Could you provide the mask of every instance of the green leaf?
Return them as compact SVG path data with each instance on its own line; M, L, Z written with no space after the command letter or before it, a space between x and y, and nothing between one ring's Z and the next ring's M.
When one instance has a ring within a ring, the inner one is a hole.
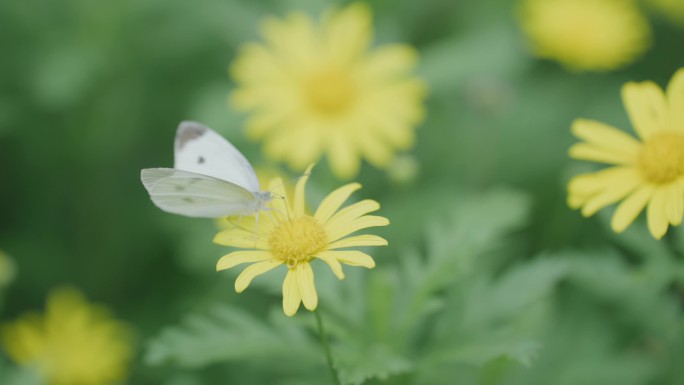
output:
M445 362L482 365L496 358L507 357L527 366L531 365L532 360L541 346L537 340L540 328L548 318L548 304L551 293L557 282L568 273L566 261L556 258L540 258L516 267L499 277L491 277L489 273L483 272L464 281L453 292L447 303L447 309L437 323L432 334L435 354L425 360L431 365L439 365Z
M525 224L530 205L528 198L523 194L509 190L501 189L477 196L471 196L463 199L451 214L447 222L431 227L428 233L426 258L421 258L419 254L405 254L401 260L400 275L401 289L399 308L395 315L399 321L401 329L408 331L422 318L442 307L435 295L457 284L460 279L472 273L474 269L483 268L481 258L487 253L502 247L506 244L507 234Z
M331 284L335 289L331 289L327 280L321 280L321 298L325 298L327 316L323 318L331 335L338 341L333 352L336 364L346 384L360 384L370 379L384 379L416 370L415 364L422 370L435 362L447 360L481 364L499 356L508 356L528 365L539 345L517 329L499 330L484 323L480 329L475 330L477 338L462 333L445 347L440 340L429 338L432 330L445 315L446 293L457 288L467 294L469 286L481 281L487 285L480 291L494 302L494 306L507 305L497 319L505 321L516 316L516 311L529 305L534 306L535 299L544 295L561 274L563 268L552 262L529 265L527 270L515 271L499 280L489 279L490 265L485 262L487 254L504 248L508 243L508 234L526 224L529 202L525 195L511 190L502 189L479 195L465 195L449 213L448 219L429 229L425 255L417 250L406 251L395 266L384 265L372 272L350 273L342 284ZM466 316L463 311L467 305L473 316L478 317L470 300L463 300L460 307L455 307L458 321ZM506 292L520 288L531 291L525 294ZM442 356L431 356L436 351ZM435 360L429 363L428 356Z
M538 354L541 344L536 341L526 339L512 338L508 335L503 336L494 334L489 334L473 341L461 343L448 350L442 352L440 359L445 362L460 362L479 366L498 358L505 357L517 361L526 366L530 366L533 360Z
M412 370L413 366L410 360L404 357L398 355L389 347L377 344L362 346L356 346L345 341L337 345L334 351L336 363L335 364L339 371L340 380L344 384L359 385L370 379L386 380L392 376L402 374Z
M237 308L226 306L218 306L207 315L196 315L188 317L180 326L168 327L148 343L145 355L145 361L152 366L164 363L172 363L179 366L193 368L204 367L214 363L272 359L272 366L298 367L314 364L320 361L318 347L312 343L309 336L301 326L292 319L288 319L280 312L274 311L267 322Z
M467 292L460 317L462 324L471 327L479 327L492 324L508 317L519 315L536 302L542 300L550 294L556 283L568 273L568 267L564 260L556 259L548 259L540 258L529 263L518 266L497 279L487 278L480 278L473 283Z

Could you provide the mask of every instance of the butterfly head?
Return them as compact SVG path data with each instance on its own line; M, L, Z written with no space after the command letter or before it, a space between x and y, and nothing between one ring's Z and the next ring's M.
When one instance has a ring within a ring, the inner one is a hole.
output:
M269 191L261 191L257 192L252 193L256 199L256 204L255 211L266 210L267 208L268 203L273 199L273 194Z

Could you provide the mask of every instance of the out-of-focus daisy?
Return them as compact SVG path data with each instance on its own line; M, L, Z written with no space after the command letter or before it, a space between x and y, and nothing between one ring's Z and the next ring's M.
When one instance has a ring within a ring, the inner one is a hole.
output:
M666 232L669 224L681 225L684 214L684 68L675 73L665 94L659 86L651 82L629 83L623 87L622 94L626 108L639 140L617 129L599 122L587 120L577 120L572 127L573 133L585 142L575 144L570 150L570 156L579 159L615 165L602 171L577 176L569 182L569 205L574 208L582 208L582 215L590 216L605 206L622 200L612 218L612 229L619 233L629 226L647 205L648 228L656 239L662 238Z
M72 289L63 288L52 292L47 301L47 309L45 315L27 314L17 320L2 327L1 332L2 344L9 357L18 364L32 367L39 372L47 383L53 385L100 385L109 384L123 379L127 376L129 362L132 356L132 347L129 329L126 325L112 318L107 309L97 305L89 304L80 293Z
M264 152L269 158L286 162L299 172L325 154L335 176L349 179L358 173L361 158L383 169L390 164L396 151L410 148L414 142L414 129L424 116L423 100L426 93L425 85L411 74L417 63L417 52L411 47L402 43L369 49L372 38L371 13L368 6L357 3L342 9L328 11L319 24L304 13L293 13L283 19L268 18L262 25L261 30L265 42L245 44L232 67L232 75L238 87L231 96L232 105L239 110L252 113L247 125L247 133L251 138L264 141Z
M649 47L651 34L648 22L642 14L633 0L522 0L521 13L521 23L533 50L538 56L559 61L569 69L582 71L587 70L599 71L612 70L631 63Z
M661 13L670 20L680 25L684 26L684 1L680 0L648 0L648 3L654 8Z
M217 271L231 268L240 264L251 263L236 279L235 288L238 293L244 291L255 277L282 265L288 269L283 285L283 308L286 315L293 316L302 302L307 309L315 311L318 301L311 264L316 258L325 262L339 279L344 279L342 264L372 268L376 265L370 256L360 251L347 249L351 247L388 245L386 240L376 235L349 235L365 228L388 225L389 221L385 217L366 215L379 209L379 204L372 200L365 200L340 209L352 193L362 187L357 183L351 183L334 191L324 199L312 216L305 208L305 189L310 168L296 184L293 201L289 200L281 178L272 179L268 190L284 199L274 199L271 204L271 211L261 213L259 217L243 217L236 221L237 225L220 232L215 236L214 242L223 245L247 249L233 252L221 258L217 264Z

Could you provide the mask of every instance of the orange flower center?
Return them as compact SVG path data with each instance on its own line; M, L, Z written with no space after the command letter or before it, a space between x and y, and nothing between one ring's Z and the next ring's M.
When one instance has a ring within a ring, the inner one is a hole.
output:
M272 254L277 258L285 262L289 268L293 268L300 262L307 262L311 260L313 256L325 249L327 245L327 233L317 220L310 216L303 216L289 221L284 222L274 229L269 238L269 244Z
M669 183L684 175L684 135L677 133L661 133L653 136L645 142L638 157L638 166L643 176L650 182L657 184L664 184Z
M305 83L304 91L305 97L312 109L322 115L337 115L347 110L352 104L356 96L356 90L351 76L346 72L338 70L329 70L317 73L310 77Z

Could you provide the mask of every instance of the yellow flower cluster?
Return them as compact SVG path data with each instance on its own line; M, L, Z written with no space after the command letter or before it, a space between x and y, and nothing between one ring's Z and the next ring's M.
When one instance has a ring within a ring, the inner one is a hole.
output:
M426 92L425 84L410 74L416 65L417 53L408 45L396 44L370 49L372 39L371 14L369 7L361 3L348 6L340 10L328 12L320 23L301 13L293 13L283 19L270 18L261 25L264 42L244 45L230 72L238 86L231 96L232 105L239 110L252 113L247 124L247 134L254 139L263 140L265 155L277 161L284 161L297 170L302 170L308 165L318 161L325 153L333 173L340 178L351 178L358 173L362 158L378 168L386 168L392 163L396 152L410 148L414 142L414 128L423 119L424 111L423 102Z
M46 313L42 315L31 313L11 323L1 326L0 340L9 357L18 364L34 368L44 379L48 385L105 385L122 380L127 376L129 362L132 356L131 336L128 327L123 323L113 319L105 308L88 303L78 291L64 288L52 292L47 301Z
M247 124L248 136L264 141L264 153L272 159L284 161L298 171L325 155L334 174L342 179L356 176L362 159L387 170L394 181L412 180L419 167L412 157L396 156L397 151L409 148L414 142L414 129L423 117L424 84L411 75L418 57L411 47L399 44L371 50L371 15L368 7L359 3L327 13L319 24L303 13L294 13L283 19L268 19L260 28L265 42L245 45L231 69L237 86L230 99L238 110L252 113ZM684 68L675 75L666 93L651 82L626 84L622 95L638 139L602 123L583 119L575 121L571 131L583 141L570 148L572 158L611 164L607 170L575 176L569 183L568 204L589 217L606 206L620 201L611 224L616 233L625 230L646 207L649 231L656 238L662 238L670 225L680 225L684 216ZM229 218L221 223L224 229L213 240L219 244L243 249L224 256L217 264L218 271L249 263L234 283L236 291L243 292L255 277L282 265L288 269L283 286L283 309L288 316L294 315L302 302L309 311L317 308L318 300L311 263L318 258L327 264L338 278L343 279L342 264L372 268L375 262L369 255L346 248L387 245L387 241L375 235L348 235L365 228L389 224L385 218L367 214L380 208L376 201L365 200L340 210L341 205L359 185L351 183L331 193L311 216L305 208L304 190L309 171L298 182L294 193L284 191L282 178L271 179L269 191L283 198L274 200L267 213L255 218ZM651 28L634 0L520 0L519 17L532 49L538 56L555 60L575 71L608 71L630 64L650 47ZM653 4L675 13L684 11L684 0L652 0Z

